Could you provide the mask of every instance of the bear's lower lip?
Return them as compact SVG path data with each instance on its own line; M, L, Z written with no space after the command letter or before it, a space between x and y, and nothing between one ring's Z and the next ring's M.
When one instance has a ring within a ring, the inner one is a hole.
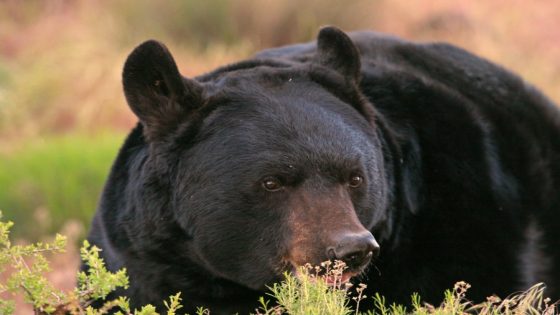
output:
M346 272L341 275L337 276L328 276L324 277L326 284L333 287L337 287L345 284L349 282L352 277L356 276L356 273Z

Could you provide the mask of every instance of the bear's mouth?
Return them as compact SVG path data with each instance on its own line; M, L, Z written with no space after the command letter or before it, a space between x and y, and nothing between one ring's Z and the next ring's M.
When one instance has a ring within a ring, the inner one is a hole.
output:
M298 279L303 281L304 277L313 281L320 278L330 287L342 288L347 283L349 283L352 278L358 276L363 272L362 268L358 269L359 270L347 268L343 262L337 262L327 261L318 266L313 266L309 264L299 265L292 263L290 273Z

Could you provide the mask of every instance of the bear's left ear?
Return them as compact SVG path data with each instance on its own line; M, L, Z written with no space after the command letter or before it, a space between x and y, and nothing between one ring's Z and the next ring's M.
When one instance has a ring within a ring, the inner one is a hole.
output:
M358 50L349 37L341 30L335 27L329 26L321 28L317 38L317 54L315 57L315 62L326 67L333 69L348 79L355 82L359 81L361 63L360 62L360 55Z
M171 54L163 44L153 40L149 40L140 45L130 54L125 63L122 76L125 95L130 107L144 126L144 134L149 142L163 139L202 105L202 96L203 88L197 81L184 78L179 72L176 64Z

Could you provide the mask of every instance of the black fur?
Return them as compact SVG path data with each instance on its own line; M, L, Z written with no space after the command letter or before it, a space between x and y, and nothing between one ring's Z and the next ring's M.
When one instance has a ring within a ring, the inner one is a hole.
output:
M122 147L109 176L88 240L100 247L111 271L126 266L132 286L125 293L136 307L149 302L159 306L166 297L181 290L188 312L199 306L210 307L213 313L252 312L267 286L281 279L282 272L290 269L290 253L298 250L308 252L313 264L327 259L319 241L314 248L294 248L293 241L301 231L322 238L336 228L318 223L302 227L291 219L299 205L294 196L296 192L311 196L334 196L333 191L342 191L338 201L348 201L345 217L355 216L380 241L381 255L359 279L394 302L407 303L412 292L418 292L425 300L437 304L445 290L461 279L471 284L470 297L478 301L491 294L505 295L528 286L527 280L546 282L551 298L560 298L560 157L560 115L555 105L516 75L456 47L440 43L418 44L370 32L351 33L349 38L337 28L323 28L317 42L277 48L260 52L253 59L219 69L194 79L182 78L168 50L153 40L138 46L124 65L123 80L127 101L140 120ZM271 175L285 187L277 192L266 191L260 183ZM352 174L364 176L364 184L354 190L345 185ZM527 266L528 243L539 260ZM529 243L527 233L538 231L537 242Z

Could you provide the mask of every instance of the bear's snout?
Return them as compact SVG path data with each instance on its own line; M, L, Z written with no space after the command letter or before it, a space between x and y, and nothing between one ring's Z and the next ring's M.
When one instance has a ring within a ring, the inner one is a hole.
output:
M287 224L290 230L287 258L294 266L302 266L307 263L318 265L326 261L340 260L346 264L349 273L356 274L361 272L373 258L379 255L380 247L371 232L366 229L358 217L349 194L344 186L340 185L318 192L311 189L299 189L291 194L291 209Z
M366 230L360 233L347 233L339 234L333 241L333 245L327 248L327 257L332 260L340 260L346 263L347 266L351 269L360 269L366 266L371 260L371 259L379 256L380 246L370 232Z

